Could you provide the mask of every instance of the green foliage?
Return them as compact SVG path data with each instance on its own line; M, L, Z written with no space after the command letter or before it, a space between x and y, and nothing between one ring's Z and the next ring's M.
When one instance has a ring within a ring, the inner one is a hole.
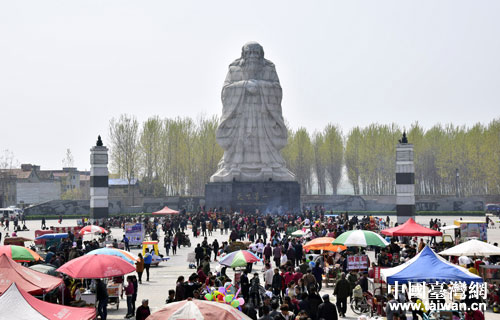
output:
M117 120L110 121L111 158L112 168L117 176L128 179L140 178L143 194L150 196L177 195L202 195L211 175L216 172L218 163L223 155L223 151L216 141L216 132L219 122L217 117L200 117L196 120L189 118L174 118L162 119L157 116L147 119L140 128L135 117L123 115ZM395 147L402 134L402 129L395 124L386 125L372 124L364 128L356 127L344 136L340 127L329 124L321 131L310 134L305 128L289 129L288 144L281 152L288 167L296 176L303 193L336 194L344 165L348 180L352 186L355 194L374 195L395 194ZM500 193L500 118L486 125L478 124L471 127L438 124L426 131L416 121L407 132L409 142L414 145L415 180L416 194L431 195L453 195L457 193L456 168L459 173L459 195L464 196Z

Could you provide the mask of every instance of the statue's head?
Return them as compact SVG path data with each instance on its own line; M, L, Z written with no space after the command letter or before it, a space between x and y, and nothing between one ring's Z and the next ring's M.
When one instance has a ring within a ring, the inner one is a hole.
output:
M242 48L242 58L246 60L255 61L264 59L264 52L263 48L259 43L255 42L247 42Z

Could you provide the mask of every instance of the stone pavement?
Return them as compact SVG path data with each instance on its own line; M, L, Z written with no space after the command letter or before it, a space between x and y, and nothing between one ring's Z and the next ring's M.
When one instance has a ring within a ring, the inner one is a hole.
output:
M150 282L144 281L147 275L143 274L143 282L139 286L136 307L138 307L143 299L149 299L149 306L153 312L165 306L165 301L168 295L168 289L175 289L175 283L179 275L183 275L186 279L196 269L189 269L187 259L188 253L194 252L194 247L203 241L203 237L193 238L191 232L190 237L192 245L191 248L183 247L177 251L177 256L170 255L171 259L167 262L163 262L157 267L151 267L150 272ZM126 312L126 298L120 301L119 309L117 310L115 305L108 305L108 319L124 319ZM30 231L20 232L17 235L34 239L34 231L40 228L40 221L27 221L27 225ZM47 226L76 226L76 220L66 219L60 224L55 220L47 220ZM489 229L488 234L489 243L500 242L500 229ZM220 235L220 231L217 231L207 238L210 244L216 237L220 243L228 240L228 235ZM123 229L113 228L112 233L113 237L121 240L123 233ZM332 288L325 288L321 291L320 295L328 293L332 302L335 302ZM488 311L485 319L500 319L500 314L494 314ZM348 306L347 317L344 319L357 319L357 317ZM418 217L416 222L428 224L430 217ZM454 218L442 216L441 221L449 224L453 223ZM160 232L159 236L160 240L160 250L164 255L165 253L162 243L164 233ZM259 272L263 266L259 262L252 270ZM232 280L234 274L232 269L228 269L227 274ZM218 263L213 261L211 263L211 270L214 271ZM132 248L131 251L136 254L140 252L140 248ZM464 217L464 220L477 220L477 218L468 218ZM0 230L3 233L2 240L5 235L5 231ZM86 235L84 239L90 238L90 235ZM370 259L374 258L372 252ZM390 220L395 220L393 215Z

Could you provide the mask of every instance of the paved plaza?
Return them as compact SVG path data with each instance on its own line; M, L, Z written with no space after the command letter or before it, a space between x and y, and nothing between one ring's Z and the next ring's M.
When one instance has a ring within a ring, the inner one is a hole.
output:
M149 304L152 313L166 305L165 304L169 289L175 289L175 283L179 275L188 276L196 270L188 269L187 254L193 252L196 244L203 242L203 237L192 238L192 233L189 233L192 245L191 248L183 247L177 251L177 254L171 257L169 261L161 263L159 267L151 267L150 282L144 281L145 273L143 276L143 283L139 286L136 307L140 306L140 301L145 298L149 299ZM126 312L126 299L122 299L120 303L119 310L113 305L108 305L108 319L124 319ZM27 225L30 231L20 232L17 235L34 239L34 231L40 228L40 221L27 221ZM47 226L76 226L76 220L72 219L64 219L61 225L55 220L47 220ZM500 242L500 229L488 229L488 243ZM228 235L220 235L220 231L218 230L208 237L209 244L217 238L219 243L228 240ZM123 230L118 228L112 228L112 234L114 238L121 239L123 235ZM332 288L323 288L320 295L327 293L330 294L332 302L335 302ZM442 216L440 219L448 225L453 223L454 217ZM420 216L415 220L420 223L428 224L431 217L424 217ZM500 314L494 314L488 311L486 314L486 319L500 319ZM347 317L344 319L357 319L357 317L348 306ZM160 251L165 254L162 241L164 233L160 231L159 236L160 240ZM253 272L262 270L263 265L259 263L253 268ZM463 217L464 220L472 220L485 219L479 217ZM214 271L218 263L213 261L211 263L211 271ZM232 280L234 272L229 268L227 274ZM140 248L131 248L131 251L136 254L140 252ZM374 259L373 252L370 252L370 259ZM391 216L391 220L395 221L395 216ZM5 231L1 230L4 239ZM86 235L85 239L90 238L90 235Z

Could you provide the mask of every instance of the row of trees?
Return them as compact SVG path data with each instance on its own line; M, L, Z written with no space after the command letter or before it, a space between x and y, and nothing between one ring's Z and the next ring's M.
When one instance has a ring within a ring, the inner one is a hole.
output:
M200 117L195 120L188 118L162 119L156 116L148 119L141 125L134 116L123 115L110 121L111 161L113 172L129 181L139 177L144 193L151 196L174 195L203 195L205 184L216 170L223 151L215 141L215 133L220 120L216 117ZM305 128L289 129L289 144L281 151L289 169L295 173L304 193L336 194L341 180L345 175L355 194L376 195L395 193L395 153L396 145L402 134L402 129L396 124L387 125L373 124L363 128L355 127L344 135L340 127L329 124L323 130L311 133ZM494 194L500 192L500 120L495 120L487 125L478 124L472 127L448 125L437 125L425 131L417 122L411 126L407 133L409 142L414 144L416 189L416 194L456 194L465 195ZM460 175L458 191L456 175L457 168Z
M219 121L217 117L201 117L196 120L188 118L162 119L156 116L148 119L141 125L134 116L122 115L117 119L111 119L109 130L111 154L111 167L114 173L130 182L135 178L140 178L144 194L152 196L175 195L199 195L204 193L204 185L216 170L218 162L222 158L223 151L215 141L215 134Z

